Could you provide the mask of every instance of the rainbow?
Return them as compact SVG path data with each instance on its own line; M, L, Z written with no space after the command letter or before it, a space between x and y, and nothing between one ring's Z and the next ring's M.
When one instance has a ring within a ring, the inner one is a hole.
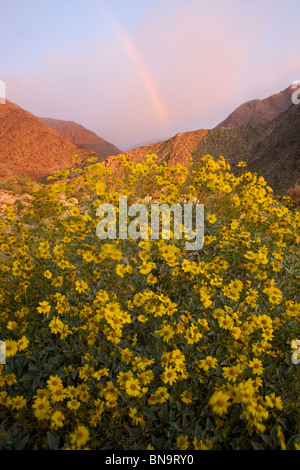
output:
M161 125L165 131L169 129L169 121L167 109L148 68L146 63L142 58L135 44L129 35L124 30L113 15L111 11L104 2L100 1L95 3L101 8L101 10L111 24L123 47L133 63L141 78L157 117Z

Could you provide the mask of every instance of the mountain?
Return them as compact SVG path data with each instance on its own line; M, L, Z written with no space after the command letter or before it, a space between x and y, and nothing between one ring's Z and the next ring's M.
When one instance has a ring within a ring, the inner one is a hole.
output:
M58 132L58 134L79 148L94 151L99 157L99 161L103 160L109 156L121 154L119 153L123 152L111 143L105 140L76 122L71 121L67 121L49 118L38 118L50 127Z
M195 162L208 153L217 159L221 154L231 166L233 172L238 175L241 170L236 164L240 161L246 161L249 170L263 176L276 194L284 194L300 180L300 105L292 104L291 97L293 89L289 88L264 100L254 100L241 106L228 117L226 125L219 125L213 129L202 129L177 134L169 139L136 148L126 153L131 161L140 162L149 154L156 153L160 160L175 166L178 163L186 165L191 157ZM45 123L50 123L49 119L40 119L12 103L8 102L4 105L0 105L0 179L24 175L32 179L41 181L58 170L68 169L73 166L72 158L76 153L84 163L89 157L94 156L105 165L117 169L120 165L111 157L121 153L118 149L76 123L52 120L51 125L61 127L59 132ZM104 149L100 154L98 145L107 145L109 155L103 161ZM229 121L236 125L227 125ZM238 125L245 121L247 125ZM90 150L85 149L89 144ZM262 115L262 108L266 114ZM64 132L64 137L59 134Z
M237 108L223 121L216 126L215 129L219 129L225 127L236 127L250 125L255 125L271 121L273 119L288 108L291 104L291 96L295 90L290 85L288 88L278 93L272 95L264 99L253 99L241 105Z
M141 161L149 154L154 153L158 155L160 161L165 161L172 165L178 163L185 165L191 157L195 162L208 153L217 159L221 154L231 166L233 173L238 174L242 171L236 164L241 161L247 161L248 170L263 176L276 194L284 194L300 180L300 105L291 104L286 110L279 114L272 120L262 124L233 127L222 127L209 130L205 129L177 134L170 139L147 146L139 147L127 153L129 159L135 162ZM116 163L108 159L104 163L109 166L116 167Z
M300 178L300 106L292 104L285 111L281 113L274 119L266 123L253 126L230 127L217 129L208 131L205 137L200 141L194 158L197 159L204 155L209 154L215 157L222 155L231 165L233 172L237 173L241 172L236 165L240 160L248 162L248 170L264 177L275 193L282 194L295 185Z
M175 165L179 163L182 165L187 165L190 157L192 156L197 149L200 141L205 136L208 131L205 129L200 129L200 130L181 133L176 134L175 136L165 141L155 143L145 146L138 147L128 152L123 152L130 160L136 163L143 161L148 154L156 154L158 157L158 162L168 162L169 165ZM118 178L122 178L124 174L123 169L120 163L109 156L102 164L112 169L114 173Z
M181 163L182 165L186 164L193 153L197 150L199 142L209 132L205 129L201 129L199 130L179 133L167 140L136 148L127 153L133 161L139 162L147 155L153 153L158 155L161 160L167 161L171 164Z
M44 178L55 171L68 169L74 165L72 157L77 154L82 161L86 161L90 156L98 157L96 153L92 151L79 148L62 137L54 130L32 114L13 103L6 101L6 104L0 104L0 180L4 181L9 178L21 177L25 176L33 180Z
M128 152L136 148L146 146L151 145L155 143L168 140L169 137L168 137L164 136L166 137L154 138L150 139L146 141L140 142L133 145L131 145L125 149L123 150L127 152Z

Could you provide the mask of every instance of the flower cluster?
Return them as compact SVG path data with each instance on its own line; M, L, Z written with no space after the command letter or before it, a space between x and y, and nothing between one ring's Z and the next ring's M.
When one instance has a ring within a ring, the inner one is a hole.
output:
M287 202L276 199L264 179L245 170L240 176L234 176L224 158L215 159L208 155L185 167L160 164L154 154L137 165L121 154L111 168L98 164L55 175L59 181L35 188L29 207L20 212L10 207L1 221L0 251L1 289L0 339L5 343L6 364L0 365L0 448L35 449L179 449L183 450L236 449L290 449L299 448L300 342L300 327L299 270L300 215ZM141 240L124 239L100 240L96 234L98 206L103 203L117 204L119 195L126 195L130 202L145 200L157 203L203 203L205 207L205 235L203 248L198 251L187 251L183 240L161 238ZM71 204L63 204L59 196L62 192Z

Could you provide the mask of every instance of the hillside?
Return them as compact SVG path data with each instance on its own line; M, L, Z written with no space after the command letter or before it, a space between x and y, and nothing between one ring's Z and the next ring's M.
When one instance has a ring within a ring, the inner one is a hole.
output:
M122 151L111 143L103 139L83 126L75 122L48 118L39 118L46 124L53 129L57 131L58 134L79 148L94 151L99 157L100 161L112 155L118 155Z
M237 108L223 121L216 126L215 129L219 129L225 127L236 127L250 125L256 125L268 122L272 120L288 108L291 104L291 96L295 90L290 86L286 89L278 93L272 95L264 99L254 99L242 104Z
M158 155L162 159L169 162L171 164L181 163L182 165L186 164L191 156L197 149L199 142L208 132L205 128L200 130L180 133L165 141L158 142L150 145L136 148L127 153L133 161L140 161L147 155L153 153Z
M233 172L238 174L241 170L235 165L240 161L247 161L249 170L264 176L267 182L277 194L283 194L300 179L300 106L293 105L269 122L254 126L227 127L209 130L205 129L177 134L173 137L165 141L135 149L127 153L128 157L135 162L143 160L147 154L156 153L161 159L173 164L180 163L185 165L191 156L195 161L208 153L216 158L222 154L231 165ZM108 158L105 164L111 166L115 164Z
M225 128L214 130L210 130L206 135L199 143L195 158L198 158L208 153L216 157L223 155L228 162L232 165L232 170L238 174L239 171L235 164L242 160L248 162L248 169L264 177L275 193L282 194L295 185L300 176L300 107L292 104L288 109L271 121L267 123L254 126L244 126L233 128Z
M39 119L30 113L11 102L7 101L5 105L0 105L0 180L3 181L9 178L27 177L33 180L37 180L53 173L58 170L62 170L70 168L73 164L72 157L77 154L81 160L86 161L88 157L92 156L97 157L96 153L92 151L81 149L60 136L56 131L52 129Z
M177 134L169 139L136 148L126 153L133 162L140 162L149 154L157 154L160 160L172 165L179 163L185 166L191 157L196 161L204 155L209 154L216 158L223 155L230 164L234 173L238 174L241 170L235 165L240 161L246 161L249 170L263 176L276 194L284 194L300 180L300 105L289 104L292 91L290 87L283 92L273 95L257 104L245 103L240 109L260 110L257 117L248 115L248 120L263 120L261 112L263 108L268 111L264 119L269 119L272 113L277 113L283 107L288 107L272 119L256 125L237 125L237 116L242 114L235 114L235 125L229 127L230 115L226 125L211 129L202 129ZM40 119L12 103L0 106L0 181L21 176L45 182L47 176L59 170L67 169L73 166L73 155L78 154L81 161L86 162L91 155L106 165L117 169L119 164L111 158L121 153L119 149L82 126L72 122L55 120L46 118ZM231 122L234 116L233 112Z

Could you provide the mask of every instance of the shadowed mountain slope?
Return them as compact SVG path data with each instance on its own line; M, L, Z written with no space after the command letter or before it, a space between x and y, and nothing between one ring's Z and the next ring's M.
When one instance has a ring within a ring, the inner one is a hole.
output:
M209 154L216 158L222 155L231 166L234 173L238 174L241 170L236 164L241 161L247 161L248 169L264 177L275 193L282 194L295 185L300 178L300 105L292 105L272 120L263 124L234 127L225 127L211 130L203 129L178 134L168 140L134 149L126 154L132 160L136 162L141 161L149 154L154 153L158 155L160 160L164 160L170 164L180 163L186 165L189 159L199 160L203 156ZM107 158L105 165L114 166L114 162Z
M57 133L70 142L80 148L94 151L99 156L99 160L103 160L109 156L121 154L121 150L119 149L111 143L105 140L76 122L60 120L49 118L40 118L43 122L53 129L57 131Z

